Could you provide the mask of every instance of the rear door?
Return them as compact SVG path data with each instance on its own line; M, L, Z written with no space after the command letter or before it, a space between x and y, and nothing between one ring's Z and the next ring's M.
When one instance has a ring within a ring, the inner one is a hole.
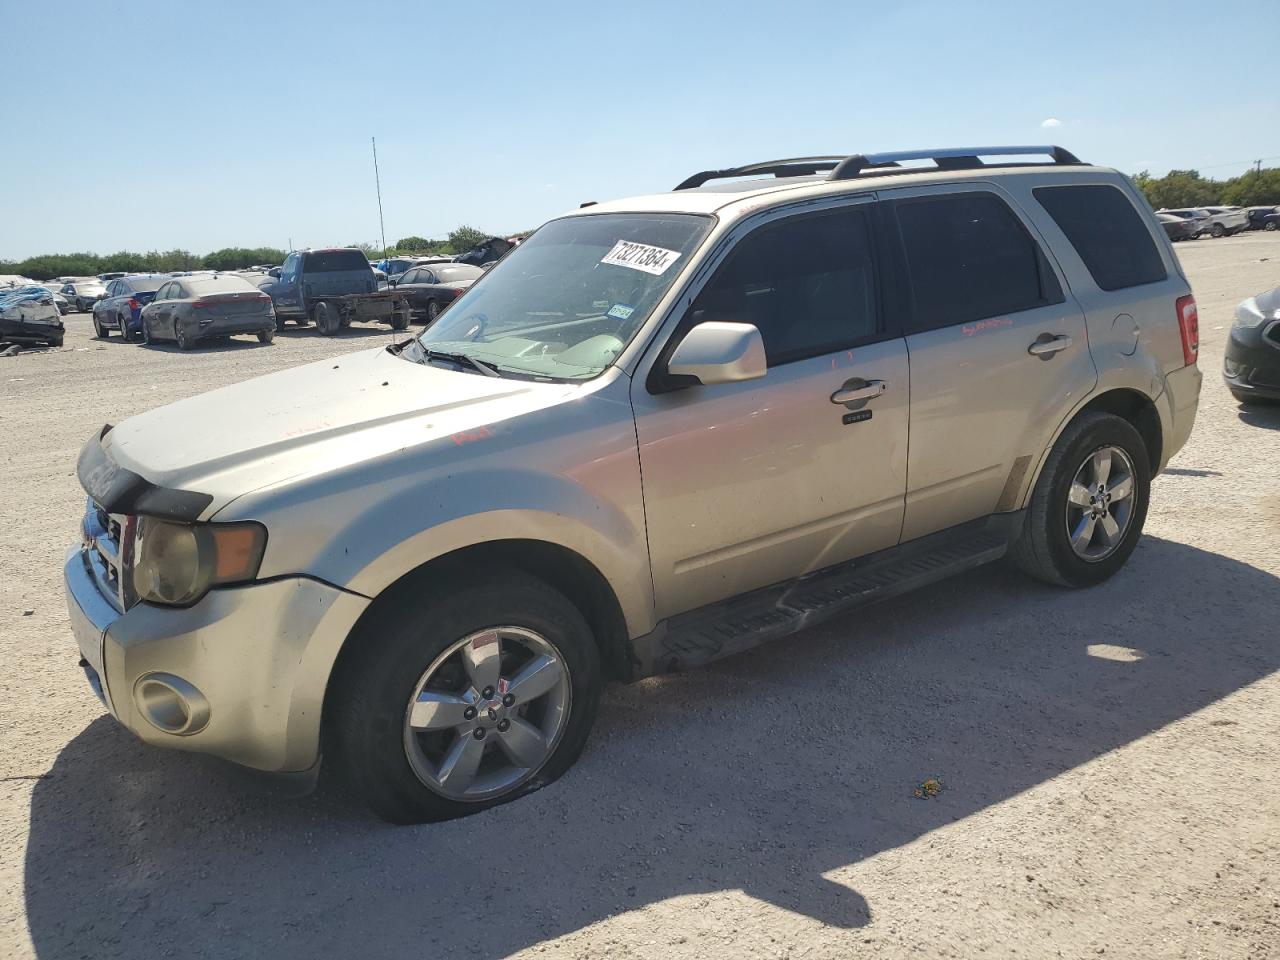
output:
M911 415L903 541L909 540L977 518L1016 509L1026 478L1064 417L1096 383L1097 377L1089 349L1083 312L1070 296L1056 265L1047 256L1039 233L1006 193L989 182L916 188L885 194L896 281L892 297L905 331L911 371Z

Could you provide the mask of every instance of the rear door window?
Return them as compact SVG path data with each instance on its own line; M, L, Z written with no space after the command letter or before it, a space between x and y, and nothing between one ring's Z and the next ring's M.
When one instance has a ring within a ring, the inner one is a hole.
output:
M1129 199L1115 186L1101 185L1070 185L1036 188L1033 194L1070 241L1096 283L1102 290L1113 291L1163 281L1167 275L1161 256L1143 220Z
M882 331L878 307L875 266L868 231L866 205L828 213L798 217L763 226L743 239L691 306L691 323L716 320L754 324L760 331L770 366L824 354L877 339Z
M902 199L894 203L905 259L911 296L907 332L916 333L1015 313L1063 302L1062 290L1039 245L1003 199L985 191Z

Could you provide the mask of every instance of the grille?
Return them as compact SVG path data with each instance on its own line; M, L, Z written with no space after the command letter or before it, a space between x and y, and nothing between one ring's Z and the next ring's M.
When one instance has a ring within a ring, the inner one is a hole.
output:
M135 601L127 574L133 527L133 518L110 513L89 499L82 527L84 545L82 551L83 558L101 593L122 613Z

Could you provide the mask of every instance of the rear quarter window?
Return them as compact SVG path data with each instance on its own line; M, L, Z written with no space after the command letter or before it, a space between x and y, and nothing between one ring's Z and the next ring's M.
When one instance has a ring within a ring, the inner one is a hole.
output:
M1066 185L1034 189L1034 196L1068 238L1098 286L1108 292L1163 281L1167 275L1161 256L1144 221L1127 196L1118 188L1107 185Z

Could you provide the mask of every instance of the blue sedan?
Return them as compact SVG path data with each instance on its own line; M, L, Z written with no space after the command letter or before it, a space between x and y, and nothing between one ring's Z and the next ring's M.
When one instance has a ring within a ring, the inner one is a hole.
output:
M141 316L142 307L153 299L157 290L171 278L163 275L141 274L128 276L110 281L106 288L106 296L93 305L93 324L96 336L100 339L108 338L112 330L119 330L126 341L132 341L139 338L142 329Z

